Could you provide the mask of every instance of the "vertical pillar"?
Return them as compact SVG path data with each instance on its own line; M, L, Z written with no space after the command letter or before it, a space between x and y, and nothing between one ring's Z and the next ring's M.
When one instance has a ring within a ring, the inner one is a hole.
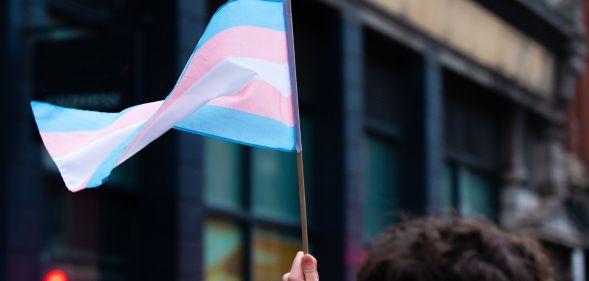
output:
M177 281L194 281L203 279L204 271L203 246L204 208L202 184L202 139L186 133L178 133L178 166L177 219L178 223L177 264ZM190 57L203 31L207 21L207 0L178 0L177 8L178 60L178 75Z
M442 176L444 161L444 148L443 95L443 78L442 69L435 53L431 50L426 53L424 63L424 87L423 91L424 95L423 101L424 113L424 158L425 164L424 174L426 197L426 212L431 215L438 215L442 210L442 196L440 187L442 180Z
M0 214L0 278L5 279L6 253L7 253L6 234L6 208L7 202L5 198L7 190L5 187L7 183L4 181L7 177L6 173L7 169L7 161L0 161L0 188ZM6 66L6 47L8 40L7 36L8 24L7 1L0 1L0 82L4 86L6 81L2 78L10 71ZM7 155L8 151L3 148L0 152L0 159L8 159ZM0 112L8 112L8 107L4 101L0 105ZM3 147L8 147L7 138L0 138L0 145ZM5 120L0 121L0 125L5 125Z
M177 270L179 262L177 258L178 232L177 208L178 204L178 181L177 172L179 168L177 154L172 151L178 147L177 135L172 132L168 132L159 138L136 156L140 176L138 180L141 187L141 214L138 218L142 229L149 230L142 233L137 237L139 248L134 251L136 276L141 280L176 280L178 275ZM149 15L141 27L144 31L142 35L141 58L139 71L141 71L141 88L144 101L160 100L168 93L178 78L176 30L177 10L177 1L163 1L151 0L145 2L144 10L145 15Z
M357 269L361 262L360 258L364 250L362 230L363 205L362 186L363 175L362 171L364 123L364 89L363 66L364 62L363 45L363 29L361 23L355 17L351 7L345 6L343 12L342 32L343 50L343 93L344 97L343 104L344 136L344 189L345 219L346 223L345 230L345 258L346 280L356 280Z
M312 119L312 127L311 150L307 150L306 160L312 160L314 164L305 167L308 176L309 168L313 169L311 177L307 177L310 241L311 253L321 261L320 272L322 280L345 280L346 271L345 258L345 213L346 207L344 185L345 179L344 142L343 69L344 60L342 41L342 16L340 11L317 1L293 1L293 14L300 96L303 111Z
M0 275L1 280L40 280L41 276L40 260L42 241L42 173L39 159L40 155L36 141L37 136L33 135L35 131L29 104L32 95L31 90L31 64L28 53L30 49L23 31L32 24L31 7L35 5L35 1L8 0L3 2L4 8L3 23L1 36L0 69L0 84L4 93L1 109L7 118L0 119L0 125L7 133L2 136L2 147L6 148L2 155L2 175L0 179L0 190L3 194L0 213L2 227L0 259Z

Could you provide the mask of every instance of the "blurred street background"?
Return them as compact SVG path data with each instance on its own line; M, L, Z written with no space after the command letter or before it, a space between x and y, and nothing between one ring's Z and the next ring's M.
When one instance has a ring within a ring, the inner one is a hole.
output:
M588 57L589 0L294 0L294 22L309 214L311 253L318 258L321 280L355 280L356 271L371 240L380 230L406 217L423 215L475 217L491 220L510 232L524 233L541 240L561 281L589 281L589 62ZM71 193L66 189L35 128L29 102L36 99L70 107L115 112L136 104L163 99L171 90L211 16L223 0L0 0L0 222L0 280L13 281L225 280L236 281L278 281L287 270L301 244L295 154L253 149L172 130L116 170L108 183L100 188Z

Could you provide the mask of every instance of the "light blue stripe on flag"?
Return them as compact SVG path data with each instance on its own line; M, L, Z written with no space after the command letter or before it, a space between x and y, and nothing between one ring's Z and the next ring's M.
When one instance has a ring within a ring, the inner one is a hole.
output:
M258 147L292 152L296 150L295 143L295 128L269 118L245 112L217 106L206 105L201 108L183 121L177 124L174 128L180 130L203 135L228 141Z
M220 33L230 28L244 26L252 26L271 29L285 32L286 28L284 14L284 6L282 0L231 0L219 8L213 16L196 46L187 63L179 76L178 81L182 79L188 66L192 63L192 59L199 49L203 46L210 40Z
M32 100L31 105L40 132L60 132L83 131L89 131L98 130L106 127L115 121L125 112L131 110L132 108L127 109L121 113L108 113L82 110L62 107L43 102L33 101Z
M242 26L252 26L271 29L281 31L285 31L284 7L282 1L241 0L228 2L216 12L211 21L207 27L196 48L197 50L213 37L222 32L233 27Z

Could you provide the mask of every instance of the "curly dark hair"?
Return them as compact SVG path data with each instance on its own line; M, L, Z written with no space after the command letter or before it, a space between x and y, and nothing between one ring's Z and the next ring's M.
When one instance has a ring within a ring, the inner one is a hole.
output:
M360 269L358 276L358 281L549 281L554 281L549 261L536 241L524 236L505 233L493 225L484 221L461 219L456 218L446 221L434 218L423 218L403 222L381 233L374 241Z

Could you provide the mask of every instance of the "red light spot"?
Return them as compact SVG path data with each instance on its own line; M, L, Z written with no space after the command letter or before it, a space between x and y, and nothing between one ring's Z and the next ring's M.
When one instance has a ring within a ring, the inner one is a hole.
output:
M68 281L67 275L63 271L58 269L56 269L49 271L45 276L44 281Z

